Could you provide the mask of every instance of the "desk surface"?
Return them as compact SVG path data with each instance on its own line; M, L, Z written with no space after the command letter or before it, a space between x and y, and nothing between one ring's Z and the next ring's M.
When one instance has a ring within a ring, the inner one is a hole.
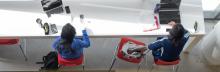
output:
M89 35L92 37L104 37L125 36L156 36L167 35L166 28L170 28L169 26L165 25L161 25L161 28L157 30L146 32L144 32L144 30L152 28L154 24L153 10L149 9L150 10L129 9L123 8L118 8L110 7L105 8L105 6L101 7L91 6L91 4L88 4L84 3L79 6L81 10L71 15L62 15L64 14L56 15L52 15L52 17L48 19L45 13L37 12L30 12L11 10L1 10L0 8L0 37L34 37L59 36L61 31L62 26L66 24L66 23L70 23L75 27L77 32L77 36L81 36L82 35L81 30L85 28L85 26L88 30ZM197 6L193 6L187 5L191 3L187 3L180 6L181 16L181 21L184 27L191 32L193 36L196 35L201 35L205 34L204 25L203 15L202 12L202 8ZM36 18L40 18L44 21L42 22L54 23L57 25L58 29L58 33L54 34L46 35L45 36L44 31L40 26L40 25L36 23ZM80 13L84 13L86 22L84 25L80 23L79 17L78 17ZM199 26L198 29L199 31L196 33L194 33L193 25L195 21L198 21ZM194 11L186 10L188 9L186 8L193 8L196 10ZM74 10L74 6L70 6L72 11L73 8ZM155 4L157 3L152 3Z

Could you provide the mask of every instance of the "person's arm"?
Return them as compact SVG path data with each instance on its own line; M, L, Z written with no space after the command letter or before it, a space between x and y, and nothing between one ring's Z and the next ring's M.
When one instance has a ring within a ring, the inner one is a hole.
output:
M165 37L161 36L159 38L158 36L156 40L159 40Z
M148 45L148 48L151 50L156 50L162 47L163 45L163 40L166 38L161 38L163 39L160 39Z
M60 36L56 38L52 45L52 48L55 49L56 49L57 45L59 44L59 40L62 38Z
M138 46L132 49L128 49L128 51L127 51L129 54L135 52L136 52L140 51L138 52L145 51L147 50L146 46Z
M88 47L90 46L90 42L89 37L86 30L82 30L83 36L82 40L80 42L81 47L89 48Z
M190 34L190 32L186 30L184 32L184 39L185 37L188 41Z

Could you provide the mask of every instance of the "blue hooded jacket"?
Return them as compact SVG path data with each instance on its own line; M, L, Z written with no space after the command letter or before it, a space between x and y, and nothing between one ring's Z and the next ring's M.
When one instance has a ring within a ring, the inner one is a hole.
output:
M173 47L171 40L170 40L166 37L161 37L156 41L148 45L148 47L150 50L154 50L155 51L159 49L162 49L162 52L161 52L159 57L155 57L166 61L171 61L179 59L179 56L181 52L182 51L185 44L189 38L189 32L187 31L184 32L184 38L183 36L182 40L184 44L182 44L182 46Z
M90 41L88 36L86 30L81 31L83 32L83 37L81 38L74 38L72 43L71 46L71 48L74 50L61 49L65 47L61 46L63 45L59 46L62 48L60 49L62 50L58 51L60 55L64 58L68 58L66 59L72 58L70 59L79 58L83 53L83 48L88 48L90 45ZM58 36L52 45L52 47L56 50L58 50L58 45L60 45L61 38L59 35L59 38Z

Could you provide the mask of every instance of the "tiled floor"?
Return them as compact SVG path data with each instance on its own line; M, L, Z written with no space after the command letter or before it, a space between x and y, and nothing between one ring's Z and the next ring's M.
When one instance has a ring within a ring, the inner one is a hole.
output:
M177 72L220 72L220 66L211 66L207 65L203 62L202 61L204 60L199 60L202 58L200 58L195 54L197 53L188 53L190 54L183 53L181 57L181 63L179 65ZM172 72L172 66L155 66L151 60L146 61L149 63L146 64L141 66L141 67L139 71L140 72ZM137 68L115 68L113 69L117 72L137 72ZM66 70L70 71L72 71L70 70L74 68L67 68L65 69L65 68L62 70L66 71ZM107 72L107 70L98 70L101 72ZM87 72L90 72L90 69L87 69ZM95 71L93 70L95 69L91 70L91 72ZM150 55L149 56L150 58Z
M192 48L194 49L189 53L188 54L182 53L181 57L181 61L179 65L178 72L220 72L220 66L213 66L207 65L204 59L199 57L199 51L196 50L196 48ZM33 63L17 61L12 59L8 60L3 58L0 58L0 70L3 71L38 71L40 67L40 65L37 65ZM172 71L172 67L154 67L152 70L153 64L153 59L150 53L148 56L147 54L147 63L146 61L142 64L140 69L139 72L170 72ZM137 71L137 67L136 66L130 67L121 67L124 65L118 65L120 66L115 65L117 66L114 66L113 70L115 70L115 72L135 72ZM87 68L85 65L86 72L95 72L93 71L102 72L107 72L107 69L109 68L102 69L98 69L94 68L88 69L88 65ZM58 70L61 71L71 71L75 70L79 71L81 70L80 67L78 69L69 67L71 68L65 68ZM119 64L123 62L124 61L118 61L117 64ZM22 60L24 59L22 58L21 58ZM133 64L128 64L131 65ZM20 55L19 53L18 55ZM96 67L95 65L94 67Z
M187 54L183 53L181 57L182 57L181 59L181 63L179 65L178 71L176 72L220 72L220 66L212 66L208 65L201 60L200 59L196 54L191 53ZM144 68L143 68L138 72L172 72L172 67L168 66L169 67L159 66L160 67L153 65L151 64L153 63L149 64ZM117 69L116 72L137 72L137 69ZM153 66L153 70L152 68Z
M0 58L0 71L38 71L39 69L39 67L37 66L32 66L34 65L26 62L22 62L14 61L6 59Z
M192 53L186 54L183 53L181 57L181 63L179 65L178 72L220 72L220 66L210 66L203 63L197 55ZM22 66L18 63L14 62L7 62L7 60L3 61L2 59L1 62L2 60L1 65L3 65L4 65L3 67L1 66L1 68L0 69L5 71L9 71L14 69L15 70L27 71L32 70L30 71L34 70L38 70L35 66L35 68L30 66L30 68L27 63L26 65ZM154 67L152 70L153 64L152 66L153 62L149 59L151 58L148 58L147 65L145 64L142 65L139 71L140 72L170 72L172 71L172 67L162 67L154 66ZM114 72L137 72L137 68L112 68L116 71ZM59 70L60 71L74 71L72 70L80 72L81 67L75 68L67 67ZM86 69L86 72L107 72L107 70L101 69ZM151 57L149 54L148 57ZM19 65L15 65L15 63L17 64Z

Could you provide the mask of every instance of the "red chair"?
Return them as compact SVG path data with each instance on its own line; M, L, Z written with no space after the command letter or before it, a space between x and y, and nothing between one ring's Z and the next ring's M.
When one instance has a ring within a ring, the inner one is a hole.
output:
M82 65L83 69L84 72L84 55L82 54L80 58L76 59L66 59L62 58L60 54L58 52L58 64L61 66L77 66Z
M157 60L156 60L153 62L157 65L164 66L172 66L173 72L177 72L179 66L178 65L180 61L180 59L173 61L169 62L159 59Z
M179 59L174 61L169 62L162 60L158 59L155 63L155 64L160 65L175 65L179 64L180 59L179 61Z
M27 61L27 57L26 54L25 54L21 44L19 44L19 39L17 38L12 38L14 39L8 38L2 38L4 39L0 39L0 45L14 45L18 44L20 49L21 49L23 56L24 54L25 61Z
M131 42L137 45L141 45L145 46L145 44L144 43L130 38L126 37L122 37L120 42L117 47L116 46L114 53L115 51L114 56L114 57L111 64L109 71L110 72L116 60L116 56L117 54L117 58L118 58L125 61L136 64L140 64L138 66L138 70L139 72L140 65L143 58L144 57L140 58L130 58L124 57L124 55L122 51L123 47L127 42ZM145 51L141 52L142 53Z

